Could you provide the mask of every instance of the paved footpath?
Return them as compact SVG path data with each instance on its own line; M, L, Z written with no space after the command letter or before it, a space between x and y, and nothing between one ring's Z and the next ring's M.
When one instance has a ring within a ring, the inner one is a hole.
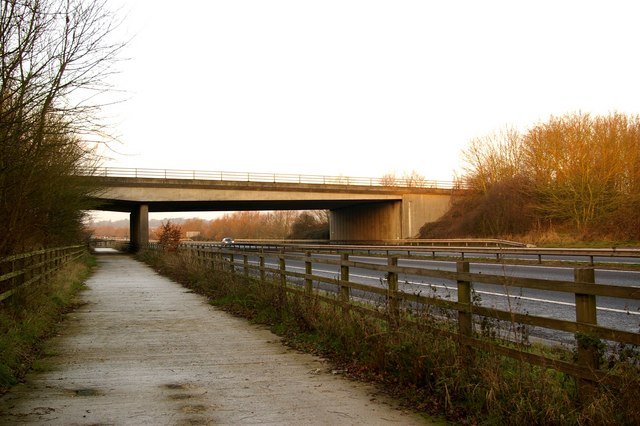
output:
M30 374L26 381L0 399L0 424L91 425L350 425L426 424L424 419L399 409L372 387L331 374L330 366L312 355L298 353L281 345L279 338L263 327L253 325L210 306L204 298L157 274L150 268L124 255L99 255L99 269L87 282L88 290L82 293L83 306L67 316L59 335L53 339L48 351L51 355L45 360L50 367L47 372Z

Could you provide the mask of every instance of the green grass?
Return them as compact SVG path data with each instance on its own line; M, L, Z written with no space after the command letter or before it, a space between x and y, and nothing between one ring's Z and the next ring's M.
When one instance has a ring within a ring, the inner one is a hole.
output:
M617 388L600 385L597 392L588 403L578 397L576 380L562 373L482 351L474 351L471 360L463 357L454 338L442 336L437 330L451 330L451 324L442 321L442 316L427 312L402 319L397 327L392 327L384 320L360 313L354 308L346 310L313 297L291 294L284 297L278 285L263 285L257 280L203 267L189 258L176 254L147 253L141 256L157 269L186 286L209 297L212 304L256 322L268 325L291 346L330 359L335 369L354 379L374 381L417 411L443 417L459 424L515 425L526 424L640 424L640 408L635 401L640 398L639 355L637 349L621 351L620 362L614 363L613 370L622 378ZM531 345L531 350L558 352L557 357L572 357L570 352Z
M73 308L76 295L84 288L83 282L96 264L95 258L86 255L82 260L67 265L47 282L32 286L20 292L0 303L0 394L4 393L12 386L18 383L30 369L45 370L49 367L46 360L38 360L44 342L54 331L63 314Z

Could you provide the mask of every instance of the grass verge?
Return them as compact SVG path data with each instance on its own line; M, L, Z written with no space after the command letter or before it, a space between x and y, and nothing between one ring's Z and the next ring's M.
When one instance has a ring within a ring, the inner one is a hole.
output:
M640 406L635 402L640 398L639 357L637 348L629 348L610 367L622 379L615 387L598 385L597 391L587 403L579 396L576 381L571 377L553 370L536 366L490 353L475 351L468 357L461 352L455 339L441 333L452 326L441 312L414 313L410 321L406 317L393 326L379 317L363 314L355 305L347 310L336 304L327 303L317 295L309 297L299 293L287 293L278 285L265 285L252 278L202 266L191 258L176 253L144 252L139 258L190 289L207 296L212 304L261 324L267 324L290 345L298 349L321 355L332 362L335 370L355 379L375 382L416 411L444 417L457 424L516 425L555 424L559 425L616 424L640 424ZM562 353L562 357L571 357L572 353Z
M0 302L0 394L4 394L12 386L20 382L31 368L44 368L37 361L38 355L42 349L43 343L55 330L63 314L75 308L75 297L84 287L83 281L87 278L96 263L94 258L87 254L81 259L65 266L47 282L34 285L17 293L9 299Z

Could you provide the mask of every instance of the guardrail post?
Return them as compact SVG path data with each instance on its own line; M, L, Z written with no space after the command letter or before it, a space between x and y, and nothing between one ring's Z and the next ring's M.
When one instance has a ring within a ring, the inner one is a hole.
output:
M473 333L473 322L471 310L471 285L470 281L458 279L457 282L457 295L458 303L462 305L462 306L458 312L458 323L459 333L463 339L466 337L472 337ZM469 273L469 261L458 261L456 264L456 271L458 274ZM468 345L463 342L460 346L460 353L465 361L469 360L471 356L471 350Z
M312 269L311 254L308 250L305 253L305 290L309 295L312 293L313 287L312 280L310 277L312 274Z
M388 283L388 295L389 311L392 324L397 325L399 322L399 306L397 294L398 290L398 273L390 269L398 266L398 256L392 256L388 258L388 264L389 268L387 281Z
M600 351L598 347L601 343L599 339L580 333L576 333L577 345L577 363L582 366L594 371L598 369L599 365ZM596 296L595 295L575 293L576 311L576 322L595 325L597 324ZM592 398L596 391L596 387L594 382L586 379L578 379L578 390L579 398L584 402ZM595 283L595 279L594 268L590 267L584 268L576 268L574 271L574 278L576 282Z
M340 277L341 282L349 282L349 266L345 264L348 260L349 256L348 253L341 253ZM348 286L342 285L340 287L339 297L342 302L348 303L350 295L350 289Z

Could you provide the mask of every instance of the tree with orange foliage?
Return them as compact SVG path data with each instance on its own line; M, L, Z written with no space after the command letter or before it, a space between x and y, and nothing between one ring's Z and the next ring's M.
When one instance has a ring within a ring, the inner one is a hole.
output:
M616 113L604 116L577 113L551 118L546 122L537 124L521 135L513 129L484 138L475 138L463 155L467 163L465 179L467 186L475 191L475 207L466 206L464 215L468 218L470 209L478 213L475 230L485 236L487 231L494 235L508 232L503 223L522 222L524 212L535 213L535 220L530 223L559 224L580 234L595 233L606 223L609 233L626 237L639 236L640 211L640 117ZM494 221L497 212L504 212L502 221ZM483 228L482 224L490 222L492 226ZM504 208L500 209L500 199Z

